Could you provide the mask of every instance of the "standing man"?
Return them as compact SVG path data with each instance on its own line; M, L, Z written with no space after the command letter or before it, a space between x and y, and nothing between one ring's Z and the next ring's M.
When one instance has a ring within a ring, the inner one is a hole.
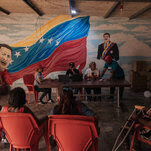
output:
M109 55L105 57L104 62L105 60L104 68L101 74L100 75L101 79L102 78L106 71L107 70L109 70L111 72L110 77L106 80L124 80L125 78L124 72L123 70L116 61L112 60L112 57ZM115 91L115 87L111 87L110 89L110 93L111 97L110 95L109 99L113 99L114 91ZM120 99L122 99L124 90L124 87L120 87Z
M110 35L109 33L105 33L103 36L104 40L104 43L103 43L98 46L98 50L97 59L101 59L99 58L105 59L106 56L110 55L112 58L113 59L117 60L115 61L119 60L119 52L118 47L116 43L110 41Z

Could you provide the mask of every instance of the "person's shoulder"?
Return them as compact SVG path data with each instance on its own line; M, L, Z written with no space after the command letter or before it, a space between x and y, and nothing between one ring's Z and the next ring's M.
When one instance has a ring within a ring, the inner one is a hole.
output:
M112 65L117 66L118 64L118 62L114 60L112 60Z
M104 43L102 43L97 46L101 47L104 46Z
M118 64L117 61L113 60L112 61L113 64Z

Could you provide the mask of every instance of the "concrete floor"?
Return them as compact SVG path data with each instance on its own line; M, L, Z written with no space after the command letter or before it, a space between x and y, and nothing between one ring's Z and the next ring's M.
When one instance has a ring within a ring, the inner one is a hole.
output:
M88 107L95 111L99 116L100 135L99 138L99 151L111 151L116 138L119 132L121 127L122 127L133 110L134 109L134 105L144 105L149 108L151 103L151 98L144 98L143 93L135 93L128 89L126 89L124 93L124 97L122 101L121 102L121 107L119 110L116 106L116 103L111 101L107 99L107 96L102 97L102 101L100 102L90 102L84 101L84 103L86 103ZM39 118L49 114L50 110L55 104L40 105L36 106L35 107L33 95L32 97L31 95L31 101L29 105L28 105ZM151 147L150 146L146 144L142 144L140 148L136 149L136 151L150 151ZM0 151L8 151L9 149L9 145L0 143ZM6 105L7 103L7 96L1 96L0 99L0 105ZM43 137L40 142L40 151L46 151L45 143ZM109 94L109 89L103 89L101 94ZM123 144L120 149L117 151L128 151Z

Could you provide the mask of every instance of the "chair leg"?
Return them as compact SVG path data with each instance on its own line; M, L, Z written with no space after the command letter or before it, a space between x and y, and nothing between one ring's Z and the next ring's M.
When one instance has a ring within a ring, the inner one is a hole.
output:
M30 102L30 91L28 94L28 105Z
M134 131L131 142L130 151L132 151L133 147L136 134L136 131Z
M36 91L34 93L35 99L35 103L37 106L38 98L38 92Z
M38 144L37 143L33 146L32 146L30 151L38 151Z
M12 151L12 145L10 143L10 151Z

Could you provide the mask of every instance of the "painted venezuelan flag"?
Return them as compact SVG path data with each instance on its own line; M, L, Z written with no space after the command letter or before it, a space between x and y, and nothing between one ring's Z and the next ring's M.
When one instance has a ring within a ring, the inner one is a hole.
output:
M12 53L12 61L10 65L8 67L9 76L13 82L23 77L23 75L28 74L32 74L34 73L36 68L42 65L45 69L43 74L45 78L49 73L57 71L63 71L67 70L69 62L75 62L75 65L78 66L80 71L83 69L86 63L86 57L87 53L86 42L90 25L89 22L89 17L79 17L72 19L70 16L64 15L55 18L44 25L34 33L30 36L24 40L16 44L12 45L13 52Z

